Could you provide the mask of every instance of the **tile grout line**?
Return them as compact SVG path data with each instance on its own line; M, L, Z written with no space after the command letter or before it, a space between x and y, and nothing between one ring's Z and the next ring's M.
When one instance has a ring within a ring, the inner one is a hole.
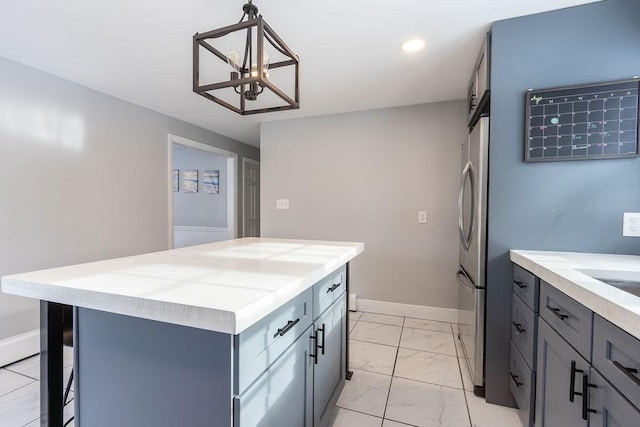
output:
M22 426L23 427L27 426L35 421L40 420L41 417L40 416L30 421Z
M380 345L388 347L396 348L399 346L395 345L385 344L377 342L364 340L365 339L349 338L353 341L361 342L366 343Z
M398 353L399 353L400 343L402 338L402 334L404 330L404 324L406 320L406 317L403 317L403 324L401 328L401 333L398 341L398 345L396 348L396 354L394 359L394 363L390 382L384 409L383 414L383 422L386 417L386 413L390 395L391 388L393 383L393 380L397 363Z
M15 374L17 374L24 377L31 379L35 381L39 381L39 379L35 378L20 372L12 370L6 367L1 369L4 369Z
M354 412L372 417L382 420L383 420L383 418L375 415L357 410L343 407L336 404L335 407L336 407L343 410Z

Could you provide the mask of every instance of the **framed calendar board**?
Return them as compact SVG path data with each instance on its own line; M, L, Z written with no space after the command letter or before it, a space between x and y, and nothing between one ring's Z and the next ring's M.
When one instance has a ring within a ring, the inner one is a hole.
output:
M636 157L640 154L638 143L639 123L639 108L640 78L623 81L540 90L529 90L526 94L526 117L525 162L555 161Z

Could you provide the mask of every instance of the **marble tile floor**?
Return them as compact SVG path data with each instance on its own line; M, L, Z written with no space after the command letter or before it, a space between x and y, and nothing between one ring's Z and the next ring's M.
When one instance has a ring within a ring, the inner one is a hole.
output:
M352 380L347 382L335 408L332 423L332 427L403 427L412 426L465 427L522 427L515 410L487 403L473 394L469 372L454 336L455 324L370 313L355 312L350 314L349 330L350 348L350 366L354 373ZM0 427L35 427L39 425L39 356L35 356L0 369ZM66 379L71 371L72 361L72 350L65 348L64 373ZM72 416L73 403L65 409L65 420Z
M40 357L36 355L0 369L0 427L36 427L40 425ZM65 347L63 360L64 366L64 386L71 372L73 362L72 349ZM73 390L69 395L70 404L65 407L64 416L65 421L73 417ZM67 426L74 426L73 420Z
M475 397L466 361L454 336L457 325L449 323L369 313L350 313L349 331L350 347L350 367L354 372L353 380L347 381L335 409L332 427L404 427L411 426L466 427L522 427L516 410L486 403L484 398Z

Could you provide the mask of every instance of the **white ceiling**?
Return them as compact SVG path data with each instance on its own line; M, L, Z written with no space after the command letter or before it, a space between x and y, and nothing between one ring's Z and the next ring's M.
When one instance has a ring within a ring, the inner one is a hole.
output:
M0 23L0 55L33 67L253 145L259 145L259 122L273 120L432 102L464 98L468 80L485 32L493 21L592 2L596 0L254 0L264 18L301 58L301 110L242 117L193 93L191 87L192 35L238 22L244 0L31 0L3 2ZM400 51L399 43L412 36L425 37L428 48L419 54L409 55Z

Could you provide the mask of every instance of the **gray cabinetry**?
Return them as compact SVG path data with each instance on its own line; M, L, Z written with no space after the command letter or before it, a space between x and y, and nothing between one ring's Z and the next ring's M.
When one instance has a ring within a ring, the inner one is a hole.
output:
M575 393L581 393L583 388L583 374L589 372L589 363L544 321L540 320L538 327L538 357L535 424L541 427L587 427L587 421L582 419L582 396Z
M523 424L527 425L531 425L531 415L534 408L531 406L533 401L535 376L518 351L512 341L511 346L509 374L511 378L509 386L518 406Z
M333 403L342 389L345 380L346 320L346 294L342 293L341 297L326 311L315 320L314 324L316 332L314 341L316 346L313 370L314 387L313 391L314 425L318 426L325 425L331 417L333 412Z
M344 386L347 360L346 293L347 282L346 267L342 266L239 334L233 335L78 307L74 315L80 327L75 329L74 339L76 383L76 424L90 427L135 426L307 427L327 427L332 416L333 406Z
M234 427L253 426L311 427L313 423L312 419L313 409L313 361L310 355L310 340L311 328L308 328L257 380L241 395L234 399Z
M477 121L478 117L486 110L489 101L490 71L490 33L488 33L480 53L477 59L470 81L468 88L468 123L469 127L473 127Z
M584 356L585 359L591 361L591 346L593 322L593 313L589 309L558 290L546 282L541 281L540 288L540 298L539 309L541 318L543 318L567 341Z
M514 264L513 271L512 318L511 328L510 367L509 371L510 381L510 388L518 406L520 418L524 426L532 426L534 421L535 384L536 380L536 348L538 316L538 301L539 279L524 269Z
M512 308L512 337L510 363L511 390L520 409L523 424L531 426L544 427L562 426L567 427L615 427L640 426L640 341L543 280L539 279L519 266L514 265L514 280ZM533 367L530 363L531 338L535 344ZM540 310L538 315L531 311L534 306ZM535 401L535 415L530 410L533 406Z
M538 302L539 280L535 275L519 266L515 264L513 266L513 293L517 295L523 302L535 312L538 312Z
M234 393L240 394L278 359L312 323L311 307L312 303L312 289L308 289L301 294L244 331L236 337L234 347L235 370Z
M608 379L610 383L638 407L640 408L640 341L596 314L594 322L593 353L593 366Z
M615 389L596 369L592 368L589 380L592 387L589 388L589 396L590 400L589 409L595 412L589 412L589 422L591 427L628 427L640 425L640 411L636 408Z

